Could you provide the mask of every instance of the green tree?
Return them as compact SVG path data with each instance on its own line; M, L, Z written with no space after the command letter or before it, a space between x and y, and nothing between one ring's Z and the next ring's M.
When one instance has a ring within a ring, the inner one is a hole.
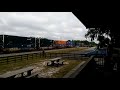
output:
M110 44L111 43L113 43L112 40L113 35L111 35L111 32L109 28L90 28L86 34L85 35L86 38L91 38L91 42L92 41L95 39L97 39L99 42L100 47L103 47ZM110 39L105 37L106 36L111 38L111 41Z

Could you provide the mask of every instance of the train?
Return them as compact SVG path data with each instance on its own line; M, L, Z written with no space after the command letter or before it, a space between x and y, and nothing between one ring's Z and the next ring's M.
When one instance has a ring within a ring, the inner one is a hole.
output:
M17 52L32 51L40 50L45 49L45 50L56 49L67 48L74 47L76 46L74 41L70 40L65 40L67 41L61 40L55 40L44 38L28 37L19 36L9 35L0 35L0 53L8 53Z

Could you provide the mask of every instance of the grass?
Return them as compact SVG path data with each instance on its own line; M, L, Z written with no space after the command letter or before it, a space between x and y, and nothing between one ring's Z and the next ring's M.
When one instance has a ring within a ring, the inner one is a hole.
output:
M40 59L39 54L36 59L36 55L32 55L35 57L32 59L30 58L31 54L30 54L28 58L29 60L26 59L25 55L23 55L23 60L18 59L21 57L16 57L16 62L15 64L14 58L9 58L9 61L12 61L7 64L4 64L0 63L0 74L4 73L8 71L19 69L24 67L27 66L33 65L33 64L41 61L42 60L48 59L46 58L41 57ZM78 64L79 64L77 60L76 62L75 60L71 62L70 61L72 60L67 61L71 63L70 65L65 65L64 68L66 69L60 70L61 75L60 73L60 75L55 74L56 78L58 75L58 77L65 74L66 72ZM81 51L88 48L84 47L83 48L81 47L79 48L70 48L58 50L56 51L57 50L53 51L50 51L50 53L66 53L74 51ZM7 59L5 58L7 57L3 58L3 59ZM0 61L2 61L1 59Z
M53 74L51 78L61 78L65 75L71 70L75 67L82 62L82 60L76 61L78 60L66 60L69 64L62 66L64 67L60 69L57 73Z
M49 53L69 53L75 51L82 51L86 49L88 49L88 47L80 47L76 48L72 48L62 49L60 51L60 49L56 51L57 50L49 51Z
M1 74L6 72L9 71L18 69L28 66L33 65L42 61L44 60L42 59L35 59L33 60L23 61L11 64L3 65L0 66L0 72ZM65 64L62 66L61 66L60 70L52 75L51 78L61 78L66 74L72 69L82 62L82 60L71 60L65 59L65 63L66 62L70 64ZM44 66L44 68L43 72L45 72L49 70L49 69L56 68L60 68L58 67L54 67ZM87 58L84 59L87 60Z
M1 74L6 72L9 71L18 69L28 66L33 65L35 63L39 62L43 60L45 60L45 58L35 58L37 59L32 59L26 60L18 61L15 63L16 62L11 62L7 64L3 64L3 66L1 63L0 68L0 72Z

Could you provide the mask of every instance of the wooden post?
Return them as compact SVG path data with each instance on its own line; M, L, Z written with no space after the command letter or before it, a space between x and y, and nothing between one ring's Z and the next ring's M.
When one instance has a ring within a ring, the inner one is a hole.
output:
M32 55L32 60L33 58L33 53Z
M7 65L8 63L8 56L7 58Z
M48 53L48 57L50 58L50 53Z
M57 54L56 56L57 53L55 53L55 57L57 57Z
M69 58L69 53L68 55L68 60Z
M35 54L35 59L36 57L36 52Z
M37 58L37 52L36 54L36 60Z
M24 71L22 74L21 72L21 77L25 76L24 75Z
M46 59L46 54L48 53L45 53L45 57Z
M15 60L15 64L16 62L16 56L14 56L15 58L14 57Z
M27 76L30 76L31 75L31 71L33 70L29 70L28 72L27 70Z
M22 60L22 54L21 56L21 62Z
M50 54L50 59L51 57L51 52Z
M41 59L41 53L39 53L40 57Z
M28 59L28 53L27 55L27 61Z
M75 55L74 53L74 57L75 59Z

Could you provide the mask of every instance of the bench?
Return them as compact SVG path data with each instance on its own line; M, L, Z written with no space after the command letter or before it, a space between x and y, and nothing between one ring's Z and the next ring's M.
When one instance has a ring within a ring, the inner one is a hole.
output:
M61 60L57 61L55 61L54 64L63 65L64 60L59 59Z
M33 77L38 78L38 74L41 72L36 72L32 74L31 75L26 77L27 78L35 78Z
M61 60L62 57L56 57L58 58L49 59L49 62L47 62L47 66L54 66L63 65L64 60Z
M35 68L31 66L29 67L23 68L18 70L12 71L8 73L8 72L4 74L0 75L0 78L15 78L15 76L21 74L21 77L24 77L24 73L27 72L27 76L30 76L31 75L31 71Z

